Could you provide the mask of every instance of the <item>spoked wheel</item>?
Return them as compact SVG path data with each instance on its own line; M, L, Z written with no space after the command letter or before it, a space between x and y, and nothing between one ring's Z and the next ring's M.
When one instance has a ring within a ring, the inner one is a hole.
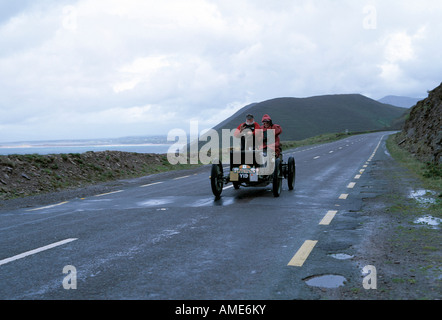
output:
M216 198L219 198L222 192L224 183L223 180L223 171L221 163L217 164L212 164L211 173L211 185L212 191Z
M288 179L288 186L289 190L293 190L294 189L296 173L296 169L295 160L293 157L289 157L287 166L288 172L287 181Z
M282 173L283 175L282 170L281 161L278 157L275 162L275 167L273 175L273 193L274 197L279 197L281 193L282 187L282 178L283 180Z

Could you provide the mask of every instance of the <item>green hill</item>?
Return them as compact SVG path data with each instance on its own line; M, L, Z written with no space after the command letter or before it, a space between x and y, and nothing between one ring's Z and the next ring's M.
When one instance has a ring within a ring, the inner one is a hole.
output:
M274 123L280 124L284 130L280 140L288 141L293 140L300 140L326 133L334 133L347 131L356 132L389 129L400 130L403 121L395 121L406 112L403 108L381 103L359 94L343 94L341 95L328 95L305 98L278 98L248 105L243 108L213 128L219 132L223 129L233 129L243 122L247 114L251 113L255 116L255 120L261 123L261 119L264 114L269 114L272 118Z

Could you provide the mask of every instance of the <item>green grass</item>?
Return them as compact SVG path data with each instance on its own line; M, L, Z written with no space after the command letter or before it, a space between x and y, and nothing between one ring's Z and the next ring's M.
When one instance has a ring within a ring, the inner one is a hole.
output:
M438 228L432 228L424 224L419 224L415 223L416 219L425 216L431 216L435 218L442 218L442 181L440 173L441 168L440 165L424 163L416 159L407 151L398 146L395 140L395 136L391 135L387 141L387 147L392 157L416 179L417 183L413 183L412 187L416 189L424 188L428 190L436 191L436 195L428 194L426 196L431 197L435 200L434 203L422 203L413 198L409 198L401 194L391 194L388 198L391 204L386 210L390 214L395 218L395 224L389 237L390 245L396 250L402 251L413 257L414 261L419 261L420 267L413 269L413 273L417 272L427 277L438 279L441 275L441 271L440 266L442 262L440 254L440 243L442 243L442 234ZM417 283L418 279L393 278L391 282L400 284L404 283L413 284ZM401 184L402 176L396 176L397 183Z
M358 133L329 133L327 134L323 134L305 139L297 141L281 141L281 143L283 150L293 149L299 147L319 144L333 142L345 138Z
M395 160L402 166L406 168L416 177L422 182L424 188L428 189L433 190L439 193L439 197L442 197L442 165L440 164L428 163L430 162L424 163L413 157L409 152L401 148L395 141L395 135L391 135L387 141L387 147L390 153Z

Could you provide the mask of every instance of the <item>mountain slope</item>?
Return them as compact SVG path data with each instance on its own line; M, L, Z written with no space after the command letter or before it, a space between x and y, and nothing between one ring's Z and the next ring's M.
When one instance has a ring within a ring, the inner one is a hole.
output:
M406 108L411 108L419 101L423 99L415 98L389 95L377 101L385 104L389 104L395 106Z
M300 140L321 134L349 131L365 131L385 129L389 129L394 120L402 116L405 111L401 108L384 104L358 94L346 94L342 95L329 95L304 98L277 98L246 106L230 117L213 128L219 132L223 129L231 129L235 128L244 121L246 114L250 113L254 114L256 122L261 123L262 115L269 114L272 118L274 123L280 124L283 129L282 140Z
M405 124L402 132L398 135L397 140L402 146L422 161L427 161L437 163L441 163L442 147L442 84L430 91L427 98L417 103L409 112L409 116Z

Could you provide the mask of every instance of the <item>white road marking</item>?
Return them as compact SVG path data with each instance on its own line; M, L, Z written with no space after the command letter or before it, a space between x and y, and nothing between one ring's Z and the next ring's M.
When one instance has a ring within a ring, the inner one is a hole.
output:
M76 240L78 240L78 238L72 238L64 240L55 243L29 251L20 254L6 259L0 260L0 265L3 265L16 260L35 254L46 250L72 242Z
M119 193L124 191L122 190L117 190L119 191L108 192L110 193L105 193L97 195L94 196L96 197L101 197L107 195Z
M173 179L173 180L177 180L187 178L191 176L189 175L185 176L179 177Z
M229 189L235 186L232 185L231 186L227 186L222 189L224 190Z
M36 208L27 210L25 210L29 212L34 211L40 210L47 209L62 205L68 203L68 201L64 201L66 202L57 203L59 204L49 205L44 207Z
M141 187L147 187L159 184L164 183L162 182L154 182L156 183L152 183L140 186Z
M317 156L312 159L317 159L321 157L319 156Z
M339 199L343 199L343 200L347 199L348 195L349 194L341 194L339 197Z

